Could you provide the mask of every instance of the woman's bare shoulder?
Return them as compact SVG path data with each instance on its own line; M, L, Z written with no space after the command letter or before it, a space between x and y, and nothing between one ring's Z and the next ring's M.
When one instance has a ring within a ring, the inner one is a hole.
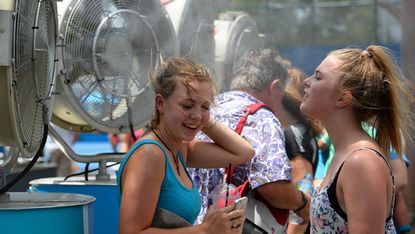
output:
M165 159L164 153L163 151L158 145L154 144L142 144L133 152L128 161L132 163L149 163L149 167L150 166L154 165L151 163L156 163L156 164L160 163L164 163Z
M379 154L383 155L380 148L370 147L372 148L364 148L354 151L348 158L345 162L341 174L345 175L347 179L342 181L349 182L357 181L363 186L366 180L367 183L372 183L376 181L380 182L386 180L390 173L386 159L382 158Z

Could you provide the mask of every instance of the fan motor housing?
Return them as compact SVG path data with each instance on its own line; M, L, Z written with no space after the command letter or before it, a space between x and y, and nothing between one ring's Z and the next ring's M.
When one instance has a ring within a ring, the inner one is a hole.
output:
M214 35L214 17L215 19L214 5L212 0L173 0L169 1L162 1L170 17L180 44L180 56L186 56L191 58L194 60L203 64L210 69L214 69L214 50L215 46Z
M257 48L261 48L265 45L263 40L264 35L259 33L256 23L246 12L229 11L220 14L218 20L215 20L215 41L216 45L215 52L215 65L217 76L221 78L221 91L228 91L230 88L231 81L235 66L242 55L251 49Z

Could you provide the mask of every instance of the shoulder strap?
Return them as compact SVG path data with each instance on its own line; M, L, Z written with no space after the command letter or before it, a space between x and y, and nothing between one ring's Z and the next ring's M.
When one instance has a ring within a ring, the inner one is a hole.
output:
M271 108L267 105L262 103L254 103L247 106L243 109L243 114L238 123L235 129L235 132L239 134L241 134L242 131L245 125L248 115L252 115L256 113L259 109L264 107L265 108L269 109L272 112Z
M260 108L266 108L272 112L273 112L271 108L267 105L263 103L254 103L247 106L243 109L243 114L238 123L236 126L235 131L236 133L241 134L242 131L246 123L247 119L248 116L251 115L255 114ZM229 165L225 172L226 180L227 183L231 183L232 181L233 174L234 170L234 165L233 167L230 163Z
M157 146L163 151L165 158L167 164L168 162L168 155L163 146L158 142L154 140L150 139L146 139L136 142L136 143L126 154L126 155L122 161L119 168L117 172L117 186L119 186L119 190L121 194L122 193L121 186L122 173L127 162L132 155L136 149L145 144L152 144Z
M329 199L330 202L335 211L346 221L347 221L347 215L341 208L336 196L336 192L337 182L340 172L347 159L346 158L341 164L335 175L330 183L328 187L327 192ZM391 176L393 189L392 200L390 212L388 217L386 220L386 222L393 218L393 212L395 205L395 180L391 170L391 168L388 162L382 154L378 151L372 148L368 147L364 147L354 150L352 153L362 150L368 150L373 152L378 156L383 159L389 169L389 172Z

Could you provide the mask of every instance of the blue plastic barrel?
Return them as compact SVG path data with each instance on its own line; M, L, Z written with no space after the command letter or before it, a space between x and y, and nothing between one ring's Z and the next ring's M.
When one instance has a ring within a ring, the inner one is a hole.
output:
M31 186L30 191L37 193L72 193L89 195L96 198L94 205L94 217L93 224L94 222L95 233L100 234L113 234L118 233L119 207L119 196L117 191L116 180L112 179L108 181L96 181L94 176L90 176L91 180L85 182L84 177L72 177L67 181L63 181L63 177L57 177L37 179L30 182Z
M21 192L5 193L0 196L0 223L1 233L26 234L26 233L37 234L94 234L93 217L93 207L94 197L79 194L59 193L50 193L36 194Z

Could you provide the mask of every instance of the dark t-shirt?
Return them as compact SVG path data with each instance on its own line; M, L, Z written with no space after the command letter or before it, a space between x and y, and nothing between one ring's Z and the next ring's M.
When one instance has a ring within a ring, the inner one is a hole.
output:
M285 145L287 156L291 160L297 156L301 155L302 156L311 163L312 167L314 173L316 169L318 160L317 155L317 142L315 138L310 137L306 130L306 126L301 123L294 123L286 128L284 131L285 139Z

